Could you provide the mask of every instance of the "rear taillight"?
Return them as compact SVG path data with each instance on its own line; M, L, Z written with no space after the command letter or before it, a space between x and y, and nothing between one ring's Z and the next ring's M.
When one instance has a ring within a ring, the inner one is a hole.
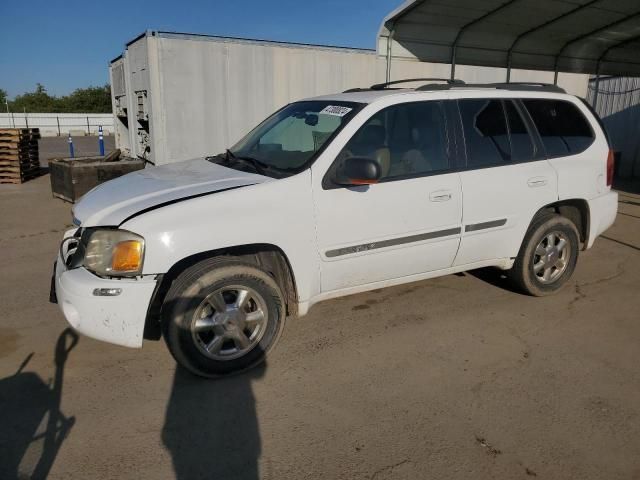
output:
M607 156L606 175L606 184L607 186L611 186L613 181L614 171L614 154L613 150L609 150L608 157Z

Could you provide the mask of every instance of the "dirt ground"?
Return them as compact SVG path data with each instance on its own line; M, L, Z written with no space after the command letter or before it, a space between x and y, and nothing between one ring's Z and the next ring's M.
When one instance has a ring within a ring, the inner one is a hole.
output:
M47 175L20 186L0 185L0 244L3 253L0 280L0 477L75 479L102 478L162 479L449 479L640 479L640 194L621 194L617 223L587 252L582 252L574 278L564 290L552 297L532 298L510 291L498 273L488 270L455 275L317 304L306 318L289 320L283 337L266 366L247 374L219 381L203 381L177 369L162 342L146 342L142 350L125 349L74 335L56 306L48 303L51 267L63 230L71 221L69 205L51 197Z

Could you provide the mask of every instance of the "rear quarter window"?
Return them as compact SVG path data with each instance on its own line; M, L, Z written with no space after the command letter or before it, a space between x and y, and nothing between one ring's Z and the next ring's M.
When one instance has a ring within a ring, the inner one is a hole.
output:
M588 121L582 113L573 103L560 100L534 99L523 99L522 101L529 113L537 129L540 136L548 157L557 157L577 154L586 150L594 141L594 133Z

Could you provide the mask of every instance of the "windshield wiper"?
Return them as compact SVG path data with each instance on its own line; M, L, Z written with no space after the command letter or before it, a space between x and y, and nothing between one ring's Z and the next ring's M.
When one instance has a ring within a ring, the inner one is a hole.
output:
M277 167L266 163L252 157L246 156L239 156L233 153L230 149L226 149L226 152L205 158L210 161L217 158L221 160L219 164L230 165L233 163L242 163L251 167L257 174L268 176L274 176L267 173L267 172L271 172L276 175L276 179L294 169Z
M258 174L265 175L265 170L270 169L271 166L256 159L255 158L242 156L242 157L236 155L230 149L226 149L226 160L229 164L231 161L242 162L251 166Z

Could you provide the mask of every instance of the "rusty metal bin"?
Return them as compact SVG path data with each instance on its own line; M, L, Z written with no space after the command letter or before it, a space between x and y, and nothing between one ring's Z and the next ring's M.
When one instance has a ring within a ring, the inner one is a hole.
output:
M104 157L96 157L64 158L49 160L51 187L53 196L73 203L88 191L100 184L107 181L137 170L143 169L145 165L144 160L124 157L117 161L106 161Z

